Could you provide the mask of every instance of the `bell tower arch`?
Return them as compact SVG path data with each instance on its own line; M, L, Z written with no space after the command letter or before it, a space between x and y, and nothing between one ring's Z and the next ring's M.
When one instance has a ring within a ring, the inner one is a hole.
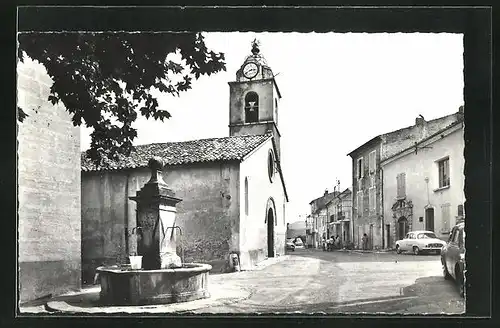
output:
M262 135L268 133L272 133L275 139L278 155L280 154L280 133L278 127L278 108L281 97L273 72L265 59L260 52L260 46L258 40L253 40L252 45L251 54L246 57L241 66L236 73L236 80L228 82L230 89L230 106L229 128L230 136L247 135Z

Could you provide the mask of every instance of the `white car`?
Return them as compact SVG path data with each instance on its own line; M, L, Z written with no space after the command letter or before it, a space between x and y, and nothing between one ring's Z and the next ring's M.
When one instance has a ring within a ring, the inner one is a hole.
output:
M399 255L402 252L410 251L417 255L421 253L427 252L428 253L433 252L440 253L442 248L446 243L440 239L437 238L434 232L430 231L414 231L406 234L405 238L396 242L396 251Z

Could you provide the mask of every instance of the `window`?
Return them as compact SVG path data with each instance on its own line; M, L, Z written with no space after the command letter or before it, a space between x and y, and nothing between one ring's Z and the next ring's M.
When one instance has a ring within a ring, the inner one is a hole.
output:
M375 150L371 152L370 151L369 158L369 172L370 174L374 174L376 169L376 152Z
M269 150L268 159L268 173L270 181L273 182L274 175L275 171L274 162L274 155L272 151L273 150Z
M364 176L363 173L363 158L359 158L357 161L357 178L360 179Z
M361 191L360 190L357 194L357 212L359 217L363 216L363 192Z
M248 92L245 97L245 122L248 123L254 122L258 122L259 116L259 98L256 92Z
M445 158L445 159L438 161L438 165L439 183L439 188L449 187L450 183L449 170L449 158Z
M417 235L417 239L424 239L433 238L437 238L437 237L434 233L430 233L426 232L427 233L420 233Z
M373 187L369 189L369 205L370 211L375 211L376 209L376 189L377 188Z
M245 181L244 185L245 191L244 189L245 195L245 215L248 215L249 211L249 199L248 182L248 177L245 177Z
M442 205L441 206L441 219L442 225L441 232L444 233L448 233L450 230L450 204L444 204Z
M405 173L401 173L397 175L397 198L400 199L405 198L406 196L406 177Z
M435 231L434 222L434 208L432 207L430 207L425 209L425 229L429 231Z
M414 233L410 233L409 235L409 239L415 239L415 234Z

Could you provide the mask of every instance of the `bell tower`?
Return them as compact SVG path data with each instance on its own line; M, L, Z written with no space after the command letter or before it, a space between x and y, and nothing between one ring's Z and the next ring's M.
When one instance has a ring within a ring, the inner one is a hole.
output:
M230 107L229 128L230 136L247 135L260 135L268 133L272 133L275 139L278 155L278 159L280 154L280 134L278 128L278 109L281 97L273 72L260 52L258 40L253 40L252 45L251 54L247 56L240 68L236 73L236 81L228 82L230 89Z

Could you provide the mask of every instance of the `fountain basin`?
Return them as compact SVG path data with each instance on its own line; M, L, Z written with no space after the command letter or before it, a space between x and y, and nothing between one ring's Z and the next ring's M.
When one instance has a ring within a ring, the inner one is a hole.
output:
M100 302L104 305L141 305L164 304L183 302L195 300L209 297L208 286L209 271L212 269L211 265L198 263L184 263L181 268L169 269L145 270L123 269L119 267L100 267L96 269L101 281Z

